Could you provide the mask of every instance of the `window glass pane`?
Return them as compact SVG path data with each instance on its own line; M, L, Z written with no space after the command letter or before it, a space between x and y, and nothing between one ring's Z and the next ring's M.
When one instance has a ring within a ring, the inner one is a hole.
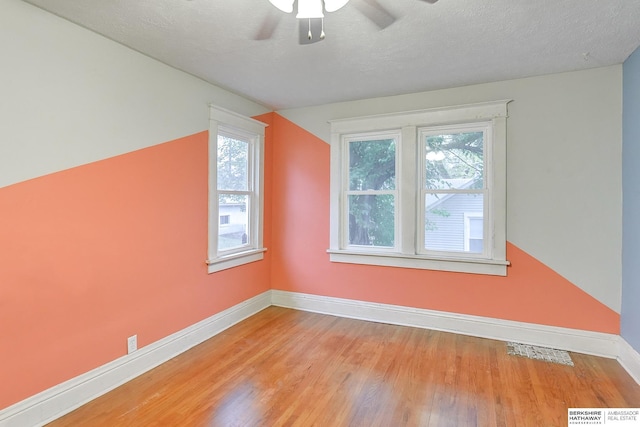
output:
M469 239L469 252L472 253L482 253L483 251L483 240L481 239Z
M452 189L483 188L483 154L484 136L483 132L466 132L464 133L446 133L426 136L424 141L426 170L425 175L425 184L427 189Z
M387 139L383 140L349 141L349 190L361 191L368 190L388 190L395 189L396 165L396 143L395 139Z
M248 163L249 143L247 142L222 135L218 135L218 142L217 173L217 186L219 190L231 190L244 191L248 190L248 173L249 167Z
M248 207L249 196L245 195L221 194L219 197L219 206L218 204L220 219L225 218L226 223L220 222L218 229L218 250L223 251L238 248L247 245L249 240L248 219Z
M395 201L393 195L348 195L349 213L349 245L355 245L389 247L393 247L395 240L394 234L395 230L394 216L395 212Z
M474 253L483 253L483 218L475 216L473 217L467 217L468 223L467 237L468 241L468 251Z
M469 238L476 239L483 239L483 221L482 217L472 217L468 219L469 221Z
M426 194L425 203L425 231L424 246L426 250L464 252L482 252L482 243L479 251L475 247L465 250L465 213L476 213L482 216L483 208L483 194L440 193L436 194ZM470 236L482 239L483 227L483 218L473 218L474 225L469 227L473 229L474 234ZM475 234L479 231L479 235Z

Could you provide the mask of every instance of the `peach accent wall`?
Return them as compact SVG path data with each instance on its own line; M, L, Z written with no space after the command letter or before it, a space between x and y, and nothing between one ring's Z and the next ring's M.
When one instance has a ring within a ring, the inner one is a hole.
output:
M507 255L512 264L506 277L501 277L372 266L331 263L327 251L329 240L329 194L330 148L328 144L279 115L274 115L273 154L273 250L271 287L275 289L428 309L617 334L619 333L619 315L514 245L508 244Z
M0 336L0 409L125 355L127 337L137 333L139 347L145 346L269 289L270 252L263 261L209 275L204 261L207 255L207 132L201 132L181 139L27 181L0 189ZM265 245L269 248L270 230L265 229ZM269 165L271 153L267 140L266 161ZM265 220L268 225L270 208L265 210ZM265 189L268 201L270 189Z

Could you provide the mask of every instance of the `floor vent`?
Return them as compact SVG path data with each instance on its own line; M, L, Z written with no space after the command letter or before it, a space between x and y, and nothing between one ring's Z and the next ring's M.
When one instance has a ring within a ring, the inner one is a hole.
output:
M519 356L537 360L561 364L570 366L574 366L572 359L567 351L518 343L514 342L507 342L507 354L512 355Z

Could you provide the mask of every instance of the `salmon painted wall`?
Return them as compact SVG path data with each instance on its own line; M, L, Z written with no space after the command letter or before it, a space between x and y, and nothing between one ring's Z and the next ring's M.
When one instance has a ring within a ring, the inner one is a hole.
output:
M209 275L205 263L207 253L207 157L208 102L254 117L268 109L176 70L18 0L0 0L0 50L4 55L0 74L0 286L0 410L33 395L125 355L127 338L136 333L141 348L269 289L269 251L263 261ZM269 181L271 151L267 127L265 175ZM265 185L265 222L270 222L269 185ZM269 248L270 228L265 228L265 245Z
M0 189L0 210L3 214L0 224L0 325L0 348L4 348L0 357L0 408L100 366L126 354L126 338L137 333L139 347L145 346L269 289L269 252L263 261L209 275L204 261L207 253L207 131L160 145L42 177ZM264 239L268 247L270 236L267 229Z
M279 115L275 115L273 126L273 168L272 242L274 257L272 261L272 288L281 290L444 311L608 333L619 333L619 315L519 248L509 242L507 254L512 264L506 277L501 277L336 263L330 263L327 251L329 239L329 199L330 147L322 140Z

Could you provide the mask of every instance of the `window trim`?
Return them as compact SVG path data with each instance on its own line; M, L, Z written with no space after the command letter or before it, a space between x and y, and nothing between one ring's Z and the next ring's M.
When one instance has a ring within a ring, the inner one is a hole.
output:
M223 108L213 105L209 105L209 121L208 158L209 162L208 191L208 256L206 262L208 266L208 273L212 273L263 259L266 249L263 245L264 189L264 139L266 124ZM249 227L251 231L248 245L237 251L218 251L219 214L217 180L217 151L218 137L219 133L237 135L248 138L250 145L248 178L251 182L253 201L249 207Z
M493 186L487 183L491 181L493 164L492 155L492 144L487 144L488 139L493 141L491 121L485 121L432 126L422 126L418 128L418 167L420 171L418 179L420 180L418 191L422 201L427 193L458 194L481 194L484 200L490 203L483 203L483 212L484 224L483 236L488 236L483 240L483 253L461 253L460 258L468 258L491 259L493 250L492 239L489 233L493 207L490 202L493 196ZM431 134L472 132L479 131L483 132L484 182L481 190L466 190L462 189L450 190L439 190L427 191L424 187L424 172L426 168L423 138ZM425 248L423 242L416 241L417 253L432 257L450 257L451 251L437 251ZM425 236L424 221L417 224L416 236ZM418 206L418 218L425 218L425 206L421 202ZM467 250L465 241L464 249Z
M402 150L402 137L401 132L394 130L388 131L358 134L351 134L346 137L342 145L343 153L343 167L345 171L349 171L349 142L365 139L394 139L396 143L396 158L395 163L396 179L399 175L400 171L400 157ZM342 223L343 225L341 246L347 248L352 248L357 251L361 248L368 252L366 247L348 244L348 232L349 217L348 198L355 192L349 189L349 172L344 174L342 184L345 189L342 195L342 202L346 208L343 213ZM399 251L399 245L400 221L394 221L394 247L384 247L380 246L376 247L377 251L394 253ZM370 194L390 194L394 196L394 218L398 218L398 214L400 199L400 193L397 184L395 190L371 190Z
M508 99L490 102L334 120L330 121L331 129L330 242L329 249L330 261L335 262L436 270L506 276L508 263L506 259L506 124ZM488 122L493 139L490 151L490 169L486 177L492 190L492 197L488 200L490 204L487 235L492 241L486 258L461 254L434 254L418 253L417 226L418 181L420 173L416 158L419 128L474 123ZM344 245L345 223L339 219L345 208L343 196L344 170L344 136L352 134L395 131L401 131L402 150L398 153L400 160L398 181L403 183L399 189L399 203L402 207L399 217L400 252L391 253L371 249L355 250Z

